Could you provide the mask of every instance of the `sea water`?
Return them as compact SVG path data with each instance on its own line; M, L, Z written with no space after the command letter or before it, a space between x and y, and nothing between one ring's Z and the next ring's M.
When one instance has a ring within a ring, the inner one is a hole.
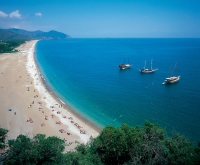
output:
M87 118L96 125L102 128L108 125L119 126L124 122L132 126L141 125L147 120L153 123L158 123L167 130L168 134L176 131L196 142L200 141L200 71L200 39L113 39L107 38L105 39L75 39L57 40L39 41L36 46L36 59L43 76L46 82L62 101L69 105L73 110ZM162 85L166 77L170 76L170 67L172 71L177 62L174 74L182 76L180 81L176 83L167 85ZM150 68L151 59L153 68L159 68L155 73L141 74L138 70L143 68L146 59L146 68ZM130 69L122 70L119 69L119 64L124 62L132 65Z

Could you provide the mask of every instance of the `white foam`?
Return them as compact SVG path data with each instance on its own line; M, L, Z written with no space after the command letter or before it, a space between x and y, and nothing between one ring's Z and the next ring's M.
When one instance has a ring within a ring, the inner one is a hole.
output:
M62 102L65 106L65 103L60 99L59 98L60 102Z

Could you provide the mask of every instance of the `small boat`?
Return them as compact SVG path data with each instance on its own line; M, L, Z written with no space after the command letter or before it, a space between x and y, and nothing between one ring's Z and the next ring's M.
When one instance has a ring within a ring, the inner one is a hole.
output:
M146 61L145 59L145 64L143 69L140 69L140 72L143 73L153 73L157 70L159 69L153 69L152 66L152 61L154 60L151 60L151 69L146 69Z
M128 63L128 64L125 63L125 59L124 61L124 64L120 64L119 67L121 69L129 69L131 66L132 65Z
M174 69L176 73L177 71L177 64L176 62L173 72L170 68L170 71L171 73L169 77L164 80L166 81L161 84L171 84L179 81L180 80L180 76L176 76L175 73L173 76Z

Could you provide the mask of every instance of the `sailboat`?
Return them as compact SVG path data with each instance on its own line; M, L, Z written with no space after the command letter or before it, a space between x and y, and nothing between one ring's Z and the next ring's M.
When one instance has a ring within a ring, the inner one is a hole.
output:
M153 69L152 66L152 61L154 60L151 60L151 69L146 69L146 61L145 59L145 64L143 69L140 69L140 72L143 73L152 73L156 71L157 70L159 69Z
M128 63L126 65L125 60L124 58L124 64L120 64L119 67L121 69L128 69L132 66L129 64L129 60L128 58Z
M176 63L174 68L172 72L171 68L170 71L171 69L170 73L171 71L170 77L166 78L165 81L164 83L163 81L163 84L168 83L166 84L171 84L176 82L180 80L180 76L176 76L175 74L173 75L174 70L177 71L177 63Z

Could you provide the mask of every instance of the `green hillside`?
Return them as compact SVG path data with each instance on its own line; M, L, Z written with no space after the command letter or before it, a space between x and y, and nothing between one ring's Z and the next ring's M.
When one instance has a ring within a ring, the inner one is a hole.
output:
M53 40L71 38L70 36L61 32L54 31L52 30L48 32L39 31L28 31L21 29L16 29L12 28L14 29L0 29L0 40L6 41L11 40Z

